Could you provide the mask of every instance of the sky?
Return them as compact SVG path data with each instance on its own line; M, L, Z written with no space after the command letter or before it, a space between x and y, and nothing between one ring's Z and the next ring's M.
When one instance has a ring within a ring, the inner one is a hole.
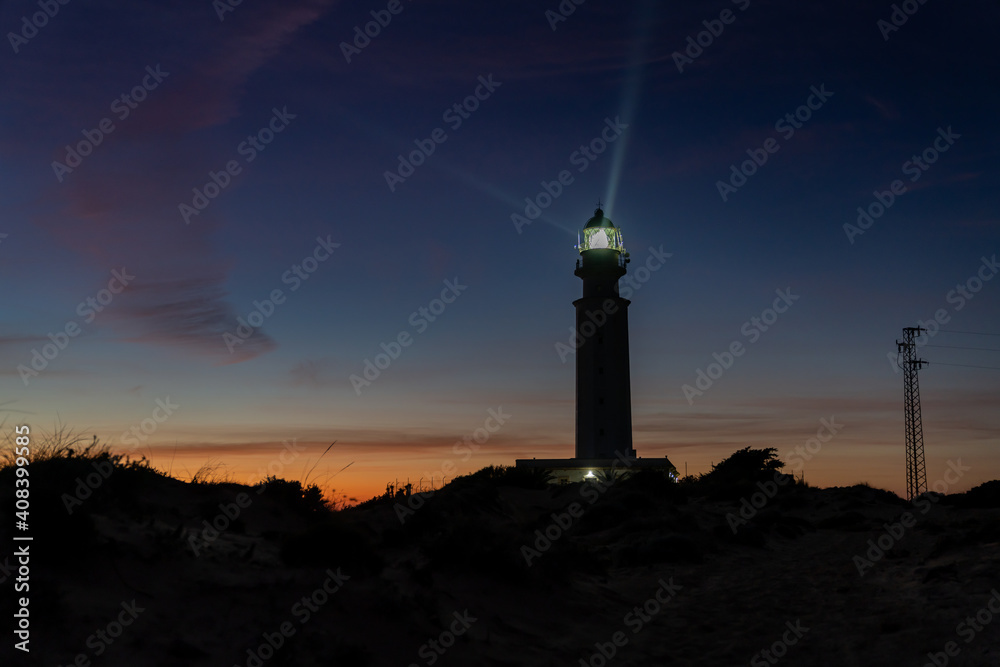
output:
M821 487L863 482L905 493L903 376L893 364L903 327L926 326L916 354L930 362L919 374L929 486L955 492L1000 477L1000 252L997 6L991 3L889 2L502 2L288 0L281 3L54 2L0 1L0 269L0 409L7 429L24 422L39 434L60 423L186 479L205 466L240 482L268 474L320 483L349 498L366 499L396 480L426 487L494 463L573 456L575 359L568 348L582 283L574 275L577 235L600 200L630 251L628 284L634 446L642 457L668 457L683 472L700 473L741 447L775 447L792 472Z

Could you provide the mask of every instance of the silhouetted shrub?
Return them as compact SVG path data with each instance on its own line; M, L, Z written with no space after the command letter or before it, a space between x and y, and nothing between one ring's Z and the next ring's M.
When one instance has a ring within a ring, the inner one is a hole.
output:
M699 481L717 484L742 484L760 481L773 480L775 472L784 467L784 463L777 458L777 448L754 449L746 447L737 451L719 463L712 466L710 471L699 476Z
M132 459L126 455L113 453L109 445L100 442L95 435L87 446L82 446L83 438L76 436L64 429L57 428L54 432L43 436L32 447L30 458L30 474L33 504L42 496L50 496L56 500L65 514L72 515L115 507L126 510L133 507L139 490L155 479L167 477L155 469L146 458ZM0 480L14 479L16 458L12 447L0 452Z
M850 487L834 487L830 490L845 491L849 502L844 506L846 510L853 507L858 507L885 504L902 507L911 504L891 491L874 487L864 482ZM941 494L934 494L938 499L942 498Z
M954 494L946 498L946 502L962 507L969 508L973 507L978 508L991 508L1000 507L1000 480L992 480L979 485L961 494Z
M623 492L627 491L639 493L650 497L665 498L675 501L685 501L689 486L674 481L659 471L653 470L644 470L640 469L626 476L617 487Z
M712 466L711 470L694 478L690 477L684 478L680 484L683 489L693 494L705 496L715 500L739 500L761 490L758 484L776 484L776 479L784 479L785 483L777 485L777 492L784 492L793 486L792 477L782 475L780 470L785 464L777 458L777 450L773 448L755 449L747 447L737 451L719 463Z
M330 512L329 504L323 496L322 490L314 484L304 488L300 482L296 480L289 481L270 475L256 485L262 496L267 497L301 514L320 513Z
M553 478L553 474L550 470L539 468L496 465L490 465L470 474L457 477L449 483L449 486L454 485L460 486L479 483L484 483L495 486L508 486L531 489L545 489Z

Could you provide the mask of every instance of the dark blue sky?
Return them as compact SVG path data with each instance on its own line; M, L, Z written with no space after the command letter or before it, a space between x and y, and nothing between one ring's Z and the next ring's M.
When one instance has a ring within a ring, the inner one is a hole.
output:
M180 7L164 2L70 2L32 33L36 2L0 2L2 97L0 101L0 267L5 285L0 333L4 408L39 428L59 419L121 445L121 433L148 417L165 395L182 406L142 441L161 462L177 445L195 468L207 458L222 459L239 477L293 436L318 448L338 439L333 468L356 461L337 483L362 494L395 477L419 477L455 457L452 447L500 405L514 416L461 469L532 456L569 456L573 439L573 363L556 352L573 322L575 236L601 198L631 251L633 275L655 250L673 254L629 298L636 449L702 470L743 445L774 446L785 456L833 416L846 426L806 465L806 478L828 484L867 481L902 490L902 379L886 360L902 330L943 310L944 330L1000 333L1000 280L983 282L971 300L948 295L989 268L998 248L998 63L994 35L1000 9L986 3L925 3L890 33L892 3L585 2L552 29L547 13L559 3L407 2L401 4L345 2L242 3L222 17L208 0ZM1000 372L933 364L921 373L930 482L956 456L974 464L964 485L998 476ZM689 401L682 390L736 340L747 349L703 394ZM369 387L349 380L403 333L412 340ZM1000 367L1000 353L922 347L930 361ZM862 235L845 231L897 178L906 189ZM225 338L277 289L283 301L230 353ZM136 277L89 321L77 305L98 295L122 266ZM799 298L753 341L743 327L787 289ZM71 322L81 329L36 375L20 370ZM511 220L565 171L562 191L529 226ZM348 63L343 50L374 13L391 19ZM413 173L389 189L385 176L418 146L435 146ZM941 332L931 344L1000 348L999 338ZM191 205L214 173L223 187L187 225L180 204ZM723 199L719 186L751 156L768 159ZM433 322L420 315L454 280L465 287ZM87 137L101 140L71 173L54 166ZM708 29L701 50L678 72L679 53ZM621 131L592 162L577 151L608 139L616 122ZM928 149L933 160L915 181L905 164ZM796 112L803 120L793 134L775 123ZM290 279L308 256L309 279Z

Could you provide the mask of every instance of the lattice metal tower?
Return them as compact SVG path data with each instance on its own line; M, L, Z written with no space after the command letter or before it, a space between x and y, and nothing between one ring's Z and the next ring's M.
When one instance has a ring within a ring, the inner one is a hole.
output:
M927 491L926 469L918 378L918 372L923 365L929 363L924 360L916 358L916 349L915 338L927 330L920 327L908 327L903 329L903 342L897 341L898 353L902 358L899 363L904 375L904 399L906 454L907 499L911 500Z

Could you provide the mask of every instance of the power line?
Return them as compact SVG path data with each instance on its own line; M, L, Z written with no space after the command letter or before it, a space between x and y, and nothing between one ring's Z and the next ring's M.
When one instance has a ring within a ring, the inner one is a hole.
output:
M1000 367L993 367L972 365L958 364L947 363L941 362L927 362L931 365L955 366L957 367L976 368L983 369L1000 370Z
M922 347L933 347L940 348L959 349L968 350L985 351L989 351L1000 352L1000 348L986 348L972 347L956 346L944 345L930 344L926 344Z
M1000 333L973 332L952 330L947 330L941 329L938 331L945 333L952 333L973 335L994 336L1000 336Z

